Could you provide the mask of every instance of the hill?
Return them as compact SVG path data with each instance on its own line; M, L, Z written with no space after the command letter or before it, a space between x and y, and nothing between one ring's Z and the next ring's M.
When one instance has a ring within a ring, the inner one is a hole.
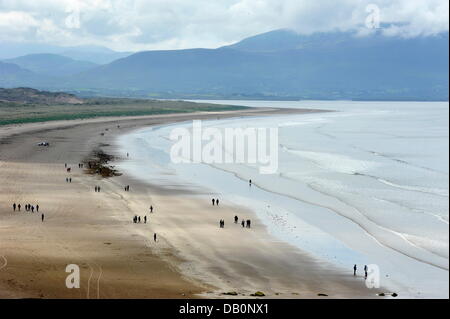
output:
M131 52L118 52L105 47L88 45L67 47L44 44L36 43L24 43L4 42L0 42L0 59L12 59L21 56L32 54L41 54L45 53L50 54L58 54L72 59L91 62L97 64L107 64L117 59L125 57L133 53Z
M142 90L148 92L163 92L167 94L191 94L217 96L248 95L283 98L287 96L308 99L412 99L421 100L448 99L448 33L433 37L413 38L408 39L383 36L379 34L363 37L350 33L318 34L303 36L284 29L246 39L234 45L215 49L200 49L141 52L80 74L72 78L70 83L96 89L115 89Z
M7 87L28 86L32 86L39 83L44 85L51 84L38 75L15 64L2 62L0 60L0 87Z
M41 74L47 76L62 77L83 72L93 68L97 66L97 64L91 62L75 60L64 56L53 54L31 54L12 59L4 60L4 62L16 64L22 68L29 70L37 74Z
M54 92L40 91L35 89L29 88L14 88L10 89L0 88L0 102L10 102L22 104L83 104L84 101L72 94L65 93L59 92Z
M319 33L308 35L300 35L290 30L277 30L245 39L233 45L214 49L198 49L140 52L91 69L56 80L50 77L44 77L37 82L25 77L23 82L37 84L39 88L123 96L136 96L166 98L253 98L276 99L354 99L377 100L448 100L448 69L449 65L448 32L434 36L406 38L384 36L379 32L365 36L350 32ZM3 80L0 73L0 87Z

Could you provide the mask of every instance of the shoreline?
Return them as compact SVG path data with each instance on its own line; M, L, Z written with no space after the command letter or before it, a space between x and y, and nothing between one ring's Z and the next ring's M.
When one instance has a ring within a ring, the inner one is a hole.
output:
M192 266L188 262L192 251L202 252L182 245L189 244L190 234L198 235L192 244L198 245L204 243L205 235L216 233L218 228L215 224L209 229L209 221L201 218L207 225L199 225L195 215L211 210L210 204L179 191L157 189L133 181L132 191L124 195L122 185L130 177L120 176L102 180L75 169L71 174L74 180L70 186L65 184L64 163L69 163L73 169L98 144L114 145L115 136L139 127L170 123L201 118L215 118L312 112L309 110L254 110L167 115L127 118L113 118L16 125L0 128L0 178L4 189L0 194L3 204L1 210L0 255L8 262L0 271L0 298L195 298L205 296L209 298L231 297L220 294L230 288L246 295L265 288L270 298L314 298L319 293L328 293L331 298L350 297L376 297L375 292L365 289L363 281L354 282L353 276L342 278L325 269L320 270L312 260L301 254L289 261L290 251L283 244L268 240L263 227L252 229L248 241L230 242L237 230L211 241L201 254L195 257ZM38 202L46 215L46 221L42 223L28 213L12 213L10 202ZM64 284L65 267L69 262L80 264L82 288L76 291L67 289ZM135 225L130 221L134 213L144 214L149 204L149 198L159 205L148 225ZM227 261L230 272L221 272L213 267L216 260ZM157 244L151 243L152 222L162 236ZM299 261L301 270L294 282L286 274L289 269L299 269ZM223 276L216 281L200 277L203 272ZM48 149L39 148L36 143L45 138L52 144ZM251 262L245 260L248 253L242 246L252 247L256 244L256 249L251 251ZM244 209L225 205L219 208L231 212L237 209L245 214ZM268 252L273 252L271 265L262 266L268 257ZM179 219L178 211L187 211L187 221ZM103 185L99 195L92 191L96 183ZM188 273L194 266L201 271ZM120 122L121 129L113 129ZM203 266L197 268L197 259ZM270 285L261 288L261 282ZM179 254L180 246L186 251ZM164 213L158 214L161 205ZM273 288L281 291L268 291Z

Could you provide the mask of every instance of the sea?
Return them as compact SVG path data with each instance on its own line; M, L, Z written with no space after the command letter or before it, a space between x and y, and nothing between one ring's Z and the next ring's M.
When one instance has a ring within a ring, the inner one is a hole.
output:
M275 240L287 242L293 247L309 254L319 262L330 263L348 273L356 263L361 270L365 265L375 265L379 271L381 287L407 298L449 298L449 102L286 101L208 100L209 103L258 107L318 109L332 112L213 119L201 122L203 130L210 128L222 130L240 128L277 129L277 171L270 174L262 174L258 163L175 163L171 154L174 144L173 131L182 129L192 132L193 121L143 128L119 137L118 142L122 151L130 153L130 158L118 164L119 169L143 181L174 189L188 189L204 197L218 197L223 202L245 207L253 211ZM223 153L233 152L223 144Z

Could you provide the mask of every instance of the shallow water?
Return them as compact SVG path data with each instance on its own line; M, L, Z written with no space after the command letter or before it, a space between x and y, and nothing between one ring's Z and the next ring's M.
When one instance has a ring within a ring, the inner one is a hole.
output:
M313 101L291 102L255 101L215 101L219 103L254 106L316 108L334 110L338 112L297 115L203 121L203 127L277 127L279 134L279 167L276 174L268 175L259 174L258 166L253 164L171 164L169 153L173 143L168 137L174 127L191 127L193 123L187 123L143 129L121 137L120 142L125 151L132 154L132 159L120 164L120 168L140 179L173 187L187 187L202 191L206 194L217 193L222 200L243 205L253 209L275 237L292 244L321 260L331 262L348 272L355 262L361 268L366 264L378 264L382 273L381 285L406 297L448 297L448 255L449 251L448 200L449 181L448 172L449 160L448 119L449 105L445 102L383 102ZM249 178L254 182L251 188L248 184Z

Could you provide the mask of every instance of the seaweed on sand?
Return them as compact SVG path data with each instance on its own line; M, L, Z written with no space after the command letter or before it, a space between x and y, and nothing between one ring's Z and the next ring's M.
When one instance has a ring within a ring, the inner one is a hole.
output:
M91 154L89 158L84 161L85 173L93 175L99 175L105 178L108 177L119 176L122 174L114 168L114 166L107 164L111 161L114 160L114 156L106 153L100 149L95 149Z

